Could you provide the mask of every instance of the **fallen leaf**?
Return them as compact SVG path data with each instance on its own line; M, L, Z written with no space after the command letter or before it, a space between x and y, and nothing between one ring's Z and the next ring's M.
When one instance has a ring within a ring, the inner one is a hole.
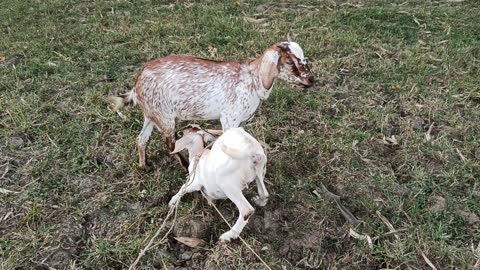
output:
M442 62L443 60L439 58L435 58L435 57L429 54L430 55L428 55L431 60L438 62Z
M467 161L467 160L463 154L462 154L458 148L455 148L456 151L460 158L463 162Z
M392 137L385 137L384 135L382 140L385 145L397 145L399 144L397 139L396 139L395 135L390 136Z
M214 58L218 57L218 52L217 48L214 47L210 45L208 46L208 50L210 54L211 59L212 58Z
M258 19L250 17L249 17L245 17L243 18L245 22L256 23L261 23L265 21L267 19L263 18Z
M370 236L368 235L363 235L358 233L351 228L350 227L349 234L350 236L356 239L363 240L363 241L367 241L369 247L372 248L373 248L373 242Z
M433 121L429 128L427 132L425 134L425 138L427 142L431 140L432 137L431 134L434 124L434 123Z
M183 244L189 247L194 248L198 246L201 246L205 244L205 241L201 239L196 238L184 237L174 237L174 239Z
M420 251L421 254L425 262L429 265L432 270L437 270L437 269L434 265L426 256L423 251Z
M1 62L5 61L6 57L2 56L0 56L0 62Z
M7 190L9 189L0 188L0 193L6 194L10 194L11 193L16 194L20 192L15 191Z
M390 232L394 232L396 231L392 224L390 223L386 217L384 217L377 209L376 213L377 215L384 223L389 229ZM395 239L400 239L400 237L396 234L393 235L397 238Z

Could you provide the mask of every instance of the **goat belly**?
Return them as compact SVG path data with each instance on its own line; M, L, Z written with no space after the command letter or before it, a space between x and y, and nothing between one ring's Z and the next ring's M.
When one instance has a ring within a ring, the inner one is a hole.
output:
M213 200L223 199L227 199L227 197L223 191L220 188L210 189L204 187L203 191L207 196L208 197Z
M214 94L214 89L201 89L204 91L196 94L198 95L187 94L181 97L176 97L174 101L176 105L175 109L177 117L182 120L192 120L196 119L201 120L212 120L219 119L224 105L221 101L223 95Z

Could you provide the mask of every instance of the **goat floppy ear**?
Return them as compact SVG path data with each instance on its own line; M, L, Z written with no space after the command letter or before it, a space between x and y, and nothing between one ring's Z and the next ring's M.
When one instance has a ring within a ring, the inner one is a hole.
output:
M260 78L263 88L267 89L267 90L271 88L273 83L275 79L278 75L279 73L278 62L280 57L279 53L275 50L271 49L272 50L269 50L263 55L261 63L259 72Z
M277 47L284 51L288 49L289 42L280 42L276 44L276 48Z
M290 35L290 31L287 35L287 38L288 42L293 42L293 41Z
M200 130L200 133L202 136L205 143L209 143L215 141L216 139L216 137L207 131L202 130L201 132Z
M179 152L186 148L192 141L192 139L188 136L184 136L175 142L175 147L171 154L174 154Z

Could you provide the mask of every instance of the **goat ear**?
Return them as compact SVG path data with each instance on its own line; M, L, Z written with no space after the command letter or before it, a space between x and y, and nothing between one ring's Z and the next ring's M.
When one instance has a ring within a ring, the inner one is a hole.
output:
M290 31L287 35L287 38L288 42L293 42L293 41L290 35Z
M210 133L206 131L202 131L204 130L200 131L200 133L202 136L205 143L209 143L215 141L216 139L216 137Z
M288 42L280 42L275 45L282 50L287 50L288 48Z
M278 76L279 72L278 63L280 56L278 52L274 50L270 50L266 52L262 58L262 62L261 63L259 72L260 78L262 85L265 89L270 89L276 77Z
M171 154L174 154L179 152L186 148L192 141L192 139L188 136L184 136L175 142L175 147Z

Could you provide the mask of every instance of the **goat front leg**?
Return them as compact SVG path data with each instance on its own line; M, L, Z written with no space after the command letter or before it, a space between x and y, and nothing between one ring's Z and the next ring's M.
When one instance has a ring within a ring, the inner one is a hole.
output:
M169 206L172 207L174 207L177 203L185 194L201 190L202 187L203 186L195 182L195 179L190 185L186 186L186 184L183 185L177 194L173 196L169 202Z
M224 190L225 195L235 204L239 211L239 216L236 222L232 228L227 232L221 235L220 238L221 241L230 241L237 238L240 234L247 223L249 218L254 211L254 209L247 200L242 193L241 189L237 188L227 187L227 190Z

